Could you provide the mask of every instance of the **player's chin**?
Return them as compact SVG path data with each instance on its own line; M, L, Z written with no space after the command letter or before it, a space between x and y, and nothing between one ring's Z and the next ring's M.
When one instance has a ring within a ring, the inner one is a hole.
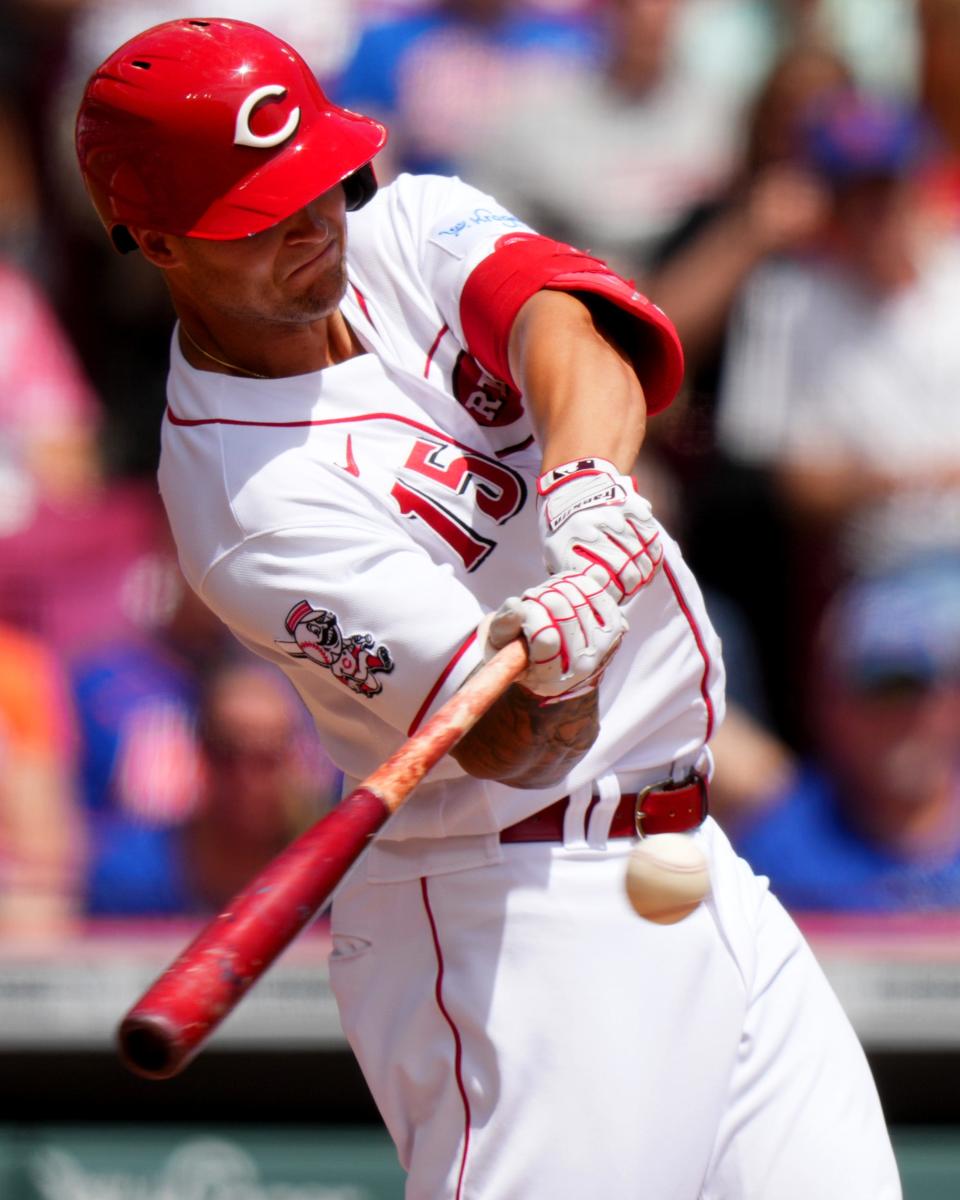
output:
M343 299L347 289L346 270L338 264L312 279L305 280L301 288L297 289L291 297L291 303L302 319L316 320L328 316L338 308Z
M342 258L338 263L333 264L308 283L305 292L305 299L320 308L325 308L324 317L336 309L347 292L347 265Z

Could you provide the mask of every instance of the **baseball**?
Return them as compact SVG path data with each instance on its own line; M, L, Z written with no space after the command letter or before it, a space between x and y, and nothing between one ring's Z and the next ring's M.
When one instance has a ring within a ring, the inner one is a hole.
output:
M706 857L692 838L682 833L664 833L643 838L632 851L627 864L626 881L627 896L634 910L645 919L661 924L671 924L682 920L694 910L710 890L710 876Z

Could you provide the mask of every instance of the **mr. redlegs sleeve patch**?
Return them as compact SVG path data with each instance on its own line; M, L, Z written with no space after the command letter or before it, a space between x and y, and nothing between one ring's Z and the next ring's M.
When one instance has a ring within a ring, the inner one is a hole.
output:
M343 635L336 614L328 610L312 608L308 601L302 600L292 607L285 618L284 625L294 640L276 639L275 643L284 653L296 658L305 658L331 671L334 677L352 691L368 698L382 692L382 684L376 675L393 672L393 656L384 644L377 645L371 633Z

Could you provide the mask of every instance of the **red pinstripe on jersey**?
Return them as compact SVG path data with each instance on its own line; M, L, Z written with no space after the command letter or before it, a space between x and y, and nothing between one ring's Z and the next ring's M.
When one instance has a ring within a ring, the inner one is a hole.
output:
M412 736L417 730L424 719L445 681L463 656L476 639L476 630L472 630L463 642L456 650L442 670L413 719L407 731L407 737Z
M709 690L709 675L712 663L700 629L693 615L692 611L668 562L664 559L662 566L678 604L689 625L704 665L700 686L701 695L706 709L706 728L704 740L708 742L712 735L715 723L715 713Z
M458 440L436 428L393 413L377 412L355 416L331 418L316 420L278 421L255 421L230 418L184 418L179 416L168 407L165 416L174 426L193 427L209 425L222 425L242 427L289 428L321 426L381 420L395 421L444 440L450 444L469 452L481 455L485 452ZM528 448L535 441L532 434L519 443L494 452L494 457L501 458Z
M509 447L496 451L495 454L497 458L503 458L528 448L535 440L533 435L531 434L521 442Z
M365 317L372 327L376 329L376 325L371 316L368 307L365 296L363 294L355 284L351 282L351 286L355 295L358 304Z
M437 962L437 971L435 987L435 994L438 1007L452 1034L454 1046L454 1069L457 1087L462 1101L464 1113L464 1125L463 1144L455 1196L458 1200L462 1197L466 1165L470 1142L471 1124L471 1108L463 1074L463 1046L460 1032L445 1004L443 994L444 962L436 923L430 902L428 888L428 878L422 877L420 881L423 903L430 929Z
M179 416L168 406L165 416L174 425L184 427L195 427L211 425L263 428L291 428L318 427L377 421L392 421L427 434L467 452L483 457L491 457L486 451L469 445L436 428L410 418L387 412L374 412L357 415L331 418L287 421L258 421L223 417L201 418L184 418Z
M424 378L428 378L431 365L435 354L445 334L450 330L448 324L443 324L437 334L435 339L430 348L425 362L424 373Z

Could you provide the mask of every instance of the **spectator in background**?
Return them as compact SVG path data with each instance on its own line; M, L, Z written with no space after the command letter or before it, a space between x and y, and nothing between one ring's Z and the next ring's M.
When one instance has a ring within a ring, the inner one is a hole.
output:
M812 103L850 84L850 70L831 48L818 41L801 40L782 53L760 86L748 117L742 160L729 185L694 208L657 253L641 286L677 323L687 359L687 377L681 400L652 433L651 443L682 496L684 544L720 610L737 615L755 644L751 648L740 638L728 660L733 697L744 701L742 681L752 648L765 705L748 704L748 714L785 732L797 729L785 650L794 621L789 575L787 522L767 469L732 460L718 449L715 433L715 408L729 334L730 317L744 282L764 262L801 249L824 229L829 213L829 190L798 157L800 129ZM749 537L752 561L762 565L762 579L728 553L728 532L735 527ZM730 629L721 632L726 646Z
M588 62L555 79L548 93L510 108L485 127L486 138L461 144L470 177L497 197L506 207L545 232L597 254L628 275L642 273L656 246L671 232L690 208L725 185L735 162L746 90L752 86L756 63L743 54L745 39L724 42L743 79L708 70L702 55L684 54L684 31L700 21L716 29L723 15L741 13L745 6L732 0L706 6L693 0L607 0L603 6L604 58L600 65Z
M729 350L718 413L721 444L731 456L772 470L789 513L817 549L817 569L863 572L887 568L927 550L960 549L960 428L956 399L960 378L960 346L953 315L960 304L960 238L954 229L941 227L924 203L923 170L932 150L922 118L912 109L846 93L824 104L811 120L807 135L807 160L832 190L829 226L813 251L759 266L743 290Z
M816 648L812 727L816 732L815 750L793 781L759 819L734 833L736 846L758 872L768 875L777 894L793 910L918 910L960 907L960 557L919 562L900 572L857 580L846 584L828 607Z
M27 123L26 115L35 111L31 103L35 45L18 13L8 5L0 9L0 260L11 263L37 278L46 279L50 265L48 240L43 235L40 174L31 140L37 133L35 122Z
M719 415L721 440L730 455L773 468L789 509L803 526L814 529L827 552L833 546L842 569L876 570L928 548L960 547L960 422L956 417L956 389L960 380L960 348L952 314L960 302L960 239L954 229L940 227L925 207L922 168L931 148L922 119L910 110L852 95L837 96L810 122L809 161L833 190L829 229L814 254L758 268L745 289L722 388Z
M927 0L779 0L779 7L791 9L794 28L802 35L819 37L834 45L850 65L858 87L869 92L903 100L916 98L920 79L921 51L917 9ZM954 0L944 0L949 6Z
M591 62L596 50L595 34L587 21L552 13L512 0L438 0L372 23L363 29L354 53L330 91L333 101L382 120L391 130L391 141L378 158L378 175L382 178L404 171L456 174L472 146L491 129L511 122L531 104L557 96L567 85L568 72L576 65Z
M66 655L135 625L141 618L135 580L154 551L165 525L154 483L109 477L103 451L104 413L74 347L42 287L21 269L0 260L0 620L34 634Z
M99 487L101 480L98 440L100 408L76 355L44 292L30 276L9 262L0 261L0 539L31 529L41 508L70 510Z
M26 462L17 449L18 436L9 437L0 429L0 575L0 619L47 641L65 658L138 628L150 615L144 611L143 577L152 571L158 542L166 528L155 490L147 482L134 479L111 479L103 475L98 454L88 454L82 440L71 442L66 436L47 443Z
M55 310L35 255L28 253L22 261L0 251L0 620L30 632L66 653L103 635L131 617L123 605L127 575L153 541L160 515L154 486L143 489L106 480L103 407L73 344ZM10 11L0 16L0 30L12 36L0 45L0 245L29 249L31 228L43 227L45 248L53 242L47 235L56 222L41 216L38 176L20 116L9 105L28 94L29 68L11 60L12 49L32 44ZM95 310L88 279L83 300L86 310Z
M924 553L960 548L960 432L954 396L960 375L960 349L950 314L960 300L960 232L928 198L928 170L939 154L923 116L912 107L846 90L823 99L805 124L800 152L829 191L829 210L823 229L807 246L762 262L750 275L736 300L715 414L721 474L700 506L714 531L736 527L748 532L759 570L734 583L758 635L777 710L777 728L798 749L812 738L804 689L809 641L827 597L847 575L891 569ZM712 547L701 529L695 560L709 586L717 577L704 567L702 550L732 577L727 556Z
M91 915L180 915L214 908L288 840L295 827L323 800L328 801L336 784L297 696L280 673L249 661L222 625L176 575L176 594L165 623L151 636L117 639L75 662L73 681L81 733L81 780L91 833L86 908Z
M66 683L60 664L46 646L20 631L0 625L0 938L58 936L68 932L80 911L85 850L84 825L77 801L74 777L76 742Z
M165 616L154 630L121 634L76 657L72 666L72 682L81 735L80 774L83 801L90 824L90 853L86 906L93 915L148 912L173 914L182 908L182 881L170 872L179 833L200 802L201 771L195 731L201 693L209 675L226 656L231 642L224 628L194 596L168 558L156 583L167 595Z
M728 186L692 208L657 253L644 281L645 291L673 318L683 341L688 371L688 388L695 390L695 404L711 407L716 389L729 317L737 294L750 272L767 258L801 248L822 230L829 212L829 193L824 183L800 157L802 127L812 106L819 100L851 85L851 75L846 63L827 45L818 41L800 41L791 45L776 61L758 91L748 115L741 161Z
M202 772L201 796L196 810L182 830L181 849L185 888L191 911L217 910L239 891L262 866L339 798L341 778L322 751L310 720L292 687L278 670L257 661L244 661L223 667L208 681L200 713L199 732Z

